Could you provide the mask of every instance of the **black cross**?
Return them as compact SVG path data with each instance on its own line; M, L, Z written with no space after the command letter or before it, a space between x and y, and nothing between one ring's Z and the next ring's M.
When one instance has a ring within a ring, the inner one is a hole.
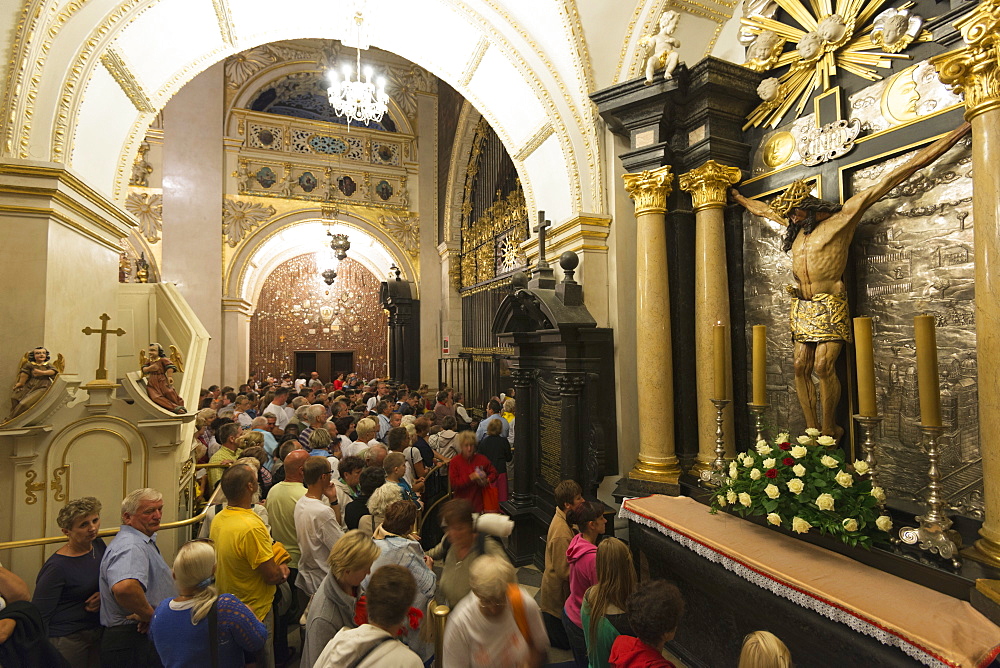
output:
M538 211L538 225L532 230L538 234L538 248L539 254L536 266L537 269L545 269L549 268L546 258L545 246L546 240L546 231L551 225L551 221L545 220L544 211Z

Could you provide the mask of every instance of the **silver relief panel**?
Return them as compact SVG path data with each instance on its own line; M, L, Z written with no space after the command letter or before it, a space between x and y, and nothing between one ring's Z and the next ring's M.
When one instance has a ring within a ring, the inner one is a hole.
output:
M919 398L917 389L913 318L925 312L936 317L943 422L947 425L941 442L942 491L950 506L969 516L983 516L981 453L979 438L974 285L971 155L967 138L929 167L914 175L870 208L858 228L852 248L854 272L853 313L873 317L875 334L876 380L880 415L884 416L879 440L883 482L893 496L924 499L928 461L921 447ZM855 172L850 179L852 193L862 191L914 155L910 153Z
M951 506L967 516L983 517L982 473L979 443L974 309L971 157L967 139L872 206L859 226L851 250L854 275L850 297L852 315L870 315L875 321L876 375L880 412L885 418L878 441L882 479L891 497L921 500L925 496L927 459L920 445L919 406L915 376L913 317L924 312L936 315L942 395L942 413L947 426L942 443L941 465L945 497ZM744 238L745 297L748 351L751 344L751 326L768 325L767 423L778 430L788 429L794 436L806 428L795 390L786 285L793 284L790 257L780 249L785 227L745 213ZM911 157L912 153L855 172L850 179L850 192L860 192ZM751 370L747 369L748 391Z

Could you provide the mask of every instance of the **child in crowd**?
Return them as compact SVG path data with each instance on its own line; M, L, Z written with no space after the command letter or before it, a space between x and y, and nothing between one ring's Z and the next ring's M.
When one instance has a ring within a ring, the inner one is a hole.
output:
M761 630L748 634L744 641L739 661L738 668L791 668L792 664L789 650L781 640L770 632Z
M676 586L663 580L656 580L642 584L641 588L630 596L626 605L629 624L637 637L621 635L614 641L609 659L611 668L676 668L673 663L663 658L662 653L665 643L673 639L684 609L683 598Z
M423 480L418 481L414 487L411 487L404 477L406 469L404 455L400 452L390 452L386 457L384 463L384 467L386 474L386 482L398 484L402 492L402 499L413 502L419 509L420 505L419 496L417 492L423 488Z

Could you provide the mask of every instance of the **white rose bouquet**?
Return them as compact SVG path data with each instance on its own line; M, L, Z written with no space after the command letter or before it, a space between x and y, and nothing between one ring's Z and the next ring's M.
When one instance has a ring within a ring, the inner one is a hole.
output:
M774 442L758 441L748 453L742 453L730 464L728 481L714 492L711 513L723 507L742 516L765 516L768 524L780 526L797 533L807 533L813 530L833 536L850 545L870 548L874 540L885 541L892 524L882 508L885 496L881 488L873 488L868 467L861 460L849 466L842 451L828 448L831 439L820 435L816 429L792 439L784 432Z

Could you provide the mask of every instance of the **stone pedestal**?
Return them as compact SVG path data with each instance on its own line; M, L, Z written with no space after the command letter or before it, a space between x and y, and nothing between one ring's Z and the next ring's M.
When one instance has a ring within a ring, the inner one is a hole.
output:
M678 479L681 471L675 452L673 367L671 353L670 303L665 223L666 201L671 191L673 176L668 165L651 171L624 175L625 187L635 202L637 225L637 242L636 329L638 333L636 359L639 381L645 390L637 407L639 427L639 454L636 464L628 475L628 479L656 483L666 493L679 494Z
M695 472L711 468L711 462L715 459L717 411L711 400L732 398L732 364L729 352L731 336L727 336L726 371L726 397L713 396L716 380L713 376L715 368L707 362L714 359L713 328L716 324L724 325L728 334L732 333L727 272L724 215L728 188L741 179L741 170L710 160L693 170L679 176L680 189L691 193L696 225L695 264L695 344L697 359L701 361L697 375L698 451ZM733 456L734 440L733 403L724 408L724 432L727 454Z
M1000 171L995 167L1000 152L1000 48L993 37L1000 31L1000 0L984 0L968 15L955 23L966 43L963 49L931 59L944 83L950 84L965 94L966 118L972 125L973 203L975 260L977 352L979 385L978 396L986 518L980 530L980 539L963 555L1000 567L1000 446L994 437L1000 427L1000 384L996 380L1000 374L1000 296L996 289L1000 264Z

